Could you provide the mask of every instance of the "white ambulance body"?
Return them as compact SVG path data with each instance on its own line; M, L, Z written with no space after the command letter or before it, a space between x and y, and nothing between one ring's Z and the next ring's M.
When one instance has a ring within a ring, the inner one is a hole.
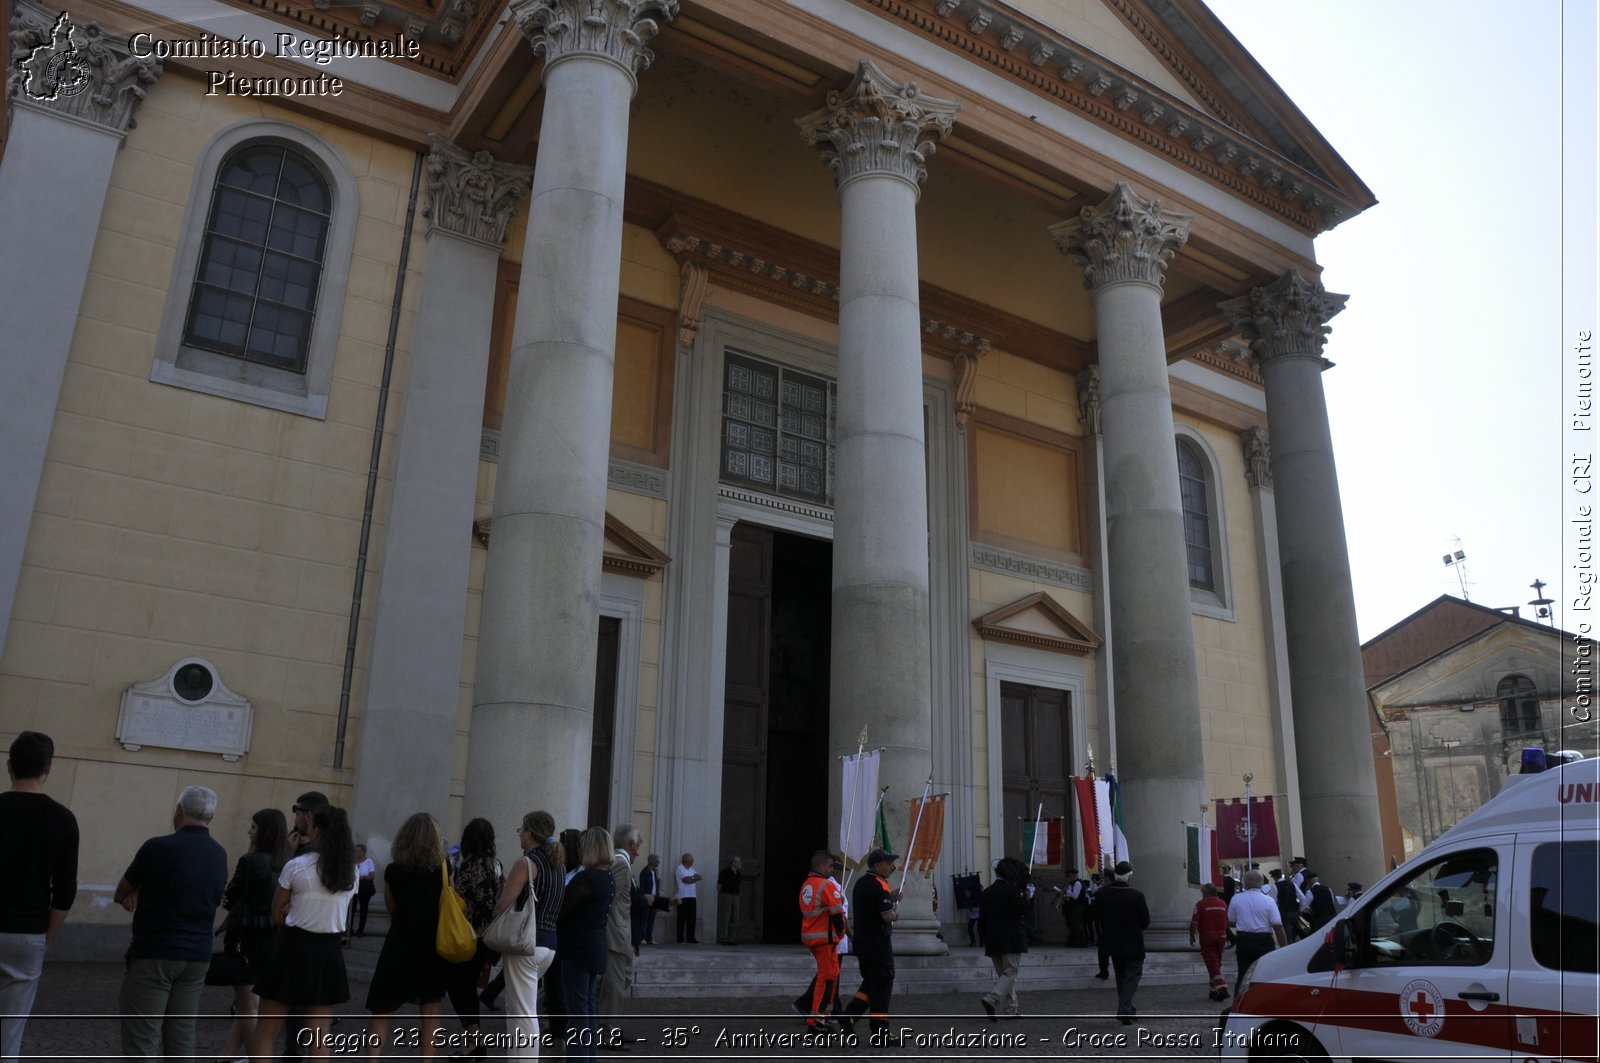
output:
M1600 1027L1600 791L1600 759L1590 759L1508 779L1503 791L1354 902L1328 928L1259 959L1225 1017L1220 1046L1224 1058L1376 1061L1413 1059L1535 1061L1596 1059Z

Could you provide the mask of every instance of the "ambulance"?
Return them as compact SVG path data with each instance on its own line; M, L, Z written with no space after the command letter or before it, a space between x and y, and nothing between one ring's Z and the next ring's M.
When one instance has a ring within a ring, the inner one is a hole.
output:
M1374 1061L1470 1059L1530 1063L1557 1060L1596 1060L1600 1014L1600 759L1587 759L1509 778L1500 793L1348 906L1323 931L1265 955L1248 972L1216 1035L1222 1058Z

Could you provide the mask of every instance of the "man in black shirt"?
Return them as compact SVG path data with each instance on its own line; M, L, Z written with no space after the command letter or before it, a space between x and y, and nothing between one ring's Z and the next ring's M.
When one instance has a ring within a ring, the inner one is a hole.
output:
M192 1058L195 1053L195 1024L204 978L212 956L212 929L228 876L225 849L211 837L208 827L216 809L217 795L206 787L188 786L181 793L173 814L174 833L149 839L140 848L116 889L115 900L134 914L131 943L119 1001L123 1055Z
M869 1014L873 1045L880 1047L899 1045L898 1038L888 1031L888 1013L895 974L892 940L892 925L897 919L901 890L890 888L887 878L895 869L897 856L880 848L869 853L866 861L868 869L852 890L851 911L854 927L850 938L862 977L862 984L844 1010L841 1020L847 1030L853 1030L856 1020L863 1014Z
M6 856L6 869L0 876L0 1059L19 1057L25 1021L33 1005L47 945L55 938L76 896L79 832L74 814L42 791L53 762L53 741L41 732L22 731L12 743L7 764L12 789L0 795L0 850Z
M719 902L718 925L718 944L723 945L735 945L735 929L739 916L742 860L737 854L730 858L729 865L720 872L716 883Z
M1126 860L1114 865L1112 882L1101 890L1097 900L1101 910L1102 930L1102 947L1109 956L1114 969L1118 996L1118 1016L1124 1025L1132 1025L1138 1012L1132 1001L1141 979L1145 947L1143 933L1151 921L1146 901L1141 892L1131 886L1130 881L1133 868Z

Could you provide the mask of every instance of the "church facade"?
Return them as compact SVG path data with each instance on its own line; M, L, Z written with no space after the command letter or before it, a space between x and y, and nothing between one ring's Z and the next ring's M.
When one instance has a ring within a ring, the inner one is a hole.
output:
M1071 777L1116 768L1138 880L1165 926L1188 920L1182 825L1215 798L1275 793L1284 841L1338 881L1376 879L1381 862L1363 677L1321 373L1324 343L1343 301L1320 281L1315 236L1374 203L1372 194L1199 0L551 0L282 4L221 0L191 22L155 0L85 0L62 9L13 0L0 218L8 235L0 314L10 338L0 396L0 736L43 729L58 743L51 789L84 823L84 920L116 921L109 894L138 841L161 830L179 788L199 782L222 796L216 834L236 852L251 812L325 790L379 855L405 816L426 809L452 833L483 815L508 851L521 813L547 807L561 824L637 822L668 865L686 850L711 869L738 852L751 888L741 938L793 941L793 889L811 849L838 844L840 756L881 748L884 818L903 852L912 797L947 792L939 882L1019 849L1022 822L1042 811L1076 826ZM911 884L900 950L942 952L932 889Z

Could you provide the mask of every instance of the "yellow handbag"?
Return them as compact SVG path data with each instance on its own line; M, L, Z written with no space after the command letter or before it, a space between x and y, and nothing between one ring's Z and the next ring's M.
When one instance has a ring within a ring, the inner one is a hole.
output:
M441 864L442 887L440 896L438 921L436 935L436 952L449 963L461 963L471 959L475 955L478 943L477 938L466 916L466 903L450 884L447 861Z

